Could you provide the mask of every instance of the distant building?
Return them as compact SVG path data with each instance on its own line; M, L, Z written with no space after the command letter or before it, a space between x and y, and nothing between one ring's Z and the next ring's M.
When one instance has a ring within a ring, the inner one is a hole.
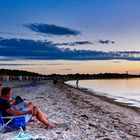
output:
M22 77L23 76L18 76L18 78L21 82L23 80Z
M2 76L2 81L9 81L9 76Z

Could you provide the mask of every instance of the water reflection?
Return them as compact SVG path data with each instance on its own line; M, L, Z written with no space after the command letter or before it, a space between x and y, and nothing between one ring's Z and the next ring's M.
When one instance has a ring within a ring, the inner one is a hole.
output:
M129 103L133 106L135 106L140 107L140 78L136 78L132 79L121 79L103 80L80 80L79 83L79 87L87 88L95 92L98 94L106 96L110 98L112 98L119 102ZM68 81L67 83L75 86L76 81Z

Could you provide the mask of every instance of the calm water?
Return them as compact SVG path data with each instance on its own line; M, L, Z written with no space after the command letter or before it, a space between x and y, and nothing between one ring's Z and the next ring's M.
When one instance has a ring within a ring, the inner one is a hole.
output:
M112 98L119 102L128 103L132 106L135 106L140 107L140 78L136 78L132 79L121 79L115 80L117 79L107 80L79 80L79 87L86 88L92 91L96 92L96 94L104 95L110 98ZM69 81L65 83L75 86L76 86L76 81Z

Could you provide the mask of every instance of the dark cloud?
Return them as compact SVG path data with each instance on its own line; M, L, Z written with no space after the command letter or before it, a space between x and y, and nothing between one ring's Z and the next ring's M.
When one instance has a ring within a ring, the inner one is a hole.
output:
M83 45L89 45L94 43L87 41L76 41L76 42L62 43L57 43L54 45L59 45L59 46L63 45L66 46L70 46Z
M106 40L101 40L97 41L98 43L105 44L114 44L115 42L114 41Z
M0 56L13 57L25 58L30 59L34 58L34 59L43 57L41 58L47 57L46 54L49 55L51 55L53 51L53 55L56 55L58 51L59 52L60 52L59 48L58 48L50 42L49 41L41 42L43 41L38 41L23 39L18 39L14 38L10 39L5 39L1 38L0 41Z
M54 35L60 35L58 36L67 35L65 36L73 35L77 35L81 34L81 32L76 30L70 29L66 27L59 26L52 24L48 24L37 23L33 23L29 24L23 25L34 31L40 33Z
M27 59L53 60L57 60L61 59L66 60L109 60L113 59L136 60L140 60L140 52L135 51L113 52L107 52L92 50L79 50L73 49L75 50L71 50L68 48L61 48L57 47L55 43L48 41L39 41L24 39L15 39L17 38L8 39L0 38L0 56L9 57L13 59Z
M0 66L18 66L27 65L31 65L29 64L0 64Z
M9 64L4 63L2 64L0 64L0 66L23 66L30 65L28 66L39 65L64 65L60 63L56 63L52 64L54 63L50 64L11 64L7 63Z
M115 42L114 41L106 40L101 40L92 42L88 41L81 41L71 42L61 43L57 43L54 45L65 46L70 46L83 45L90 45L99 43L100 44L114 44Z

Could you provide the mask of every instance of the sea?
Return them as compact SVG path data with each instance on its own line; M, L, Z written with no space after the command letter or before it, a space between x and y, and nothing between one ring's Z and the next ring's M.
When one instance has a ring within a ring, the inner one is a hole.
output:
M135 106L140 108L140 78L132 78L128 79L109 79L103 80L105 79L91 80L78 80L78 87L81 88L86 88L88 90L93 92L98 95L105 96L114 100L117 102L125 103L129 106ZM76 81L72 80L74 81L69 81L65 82L65 83L75 87L77 87L76 82Z

